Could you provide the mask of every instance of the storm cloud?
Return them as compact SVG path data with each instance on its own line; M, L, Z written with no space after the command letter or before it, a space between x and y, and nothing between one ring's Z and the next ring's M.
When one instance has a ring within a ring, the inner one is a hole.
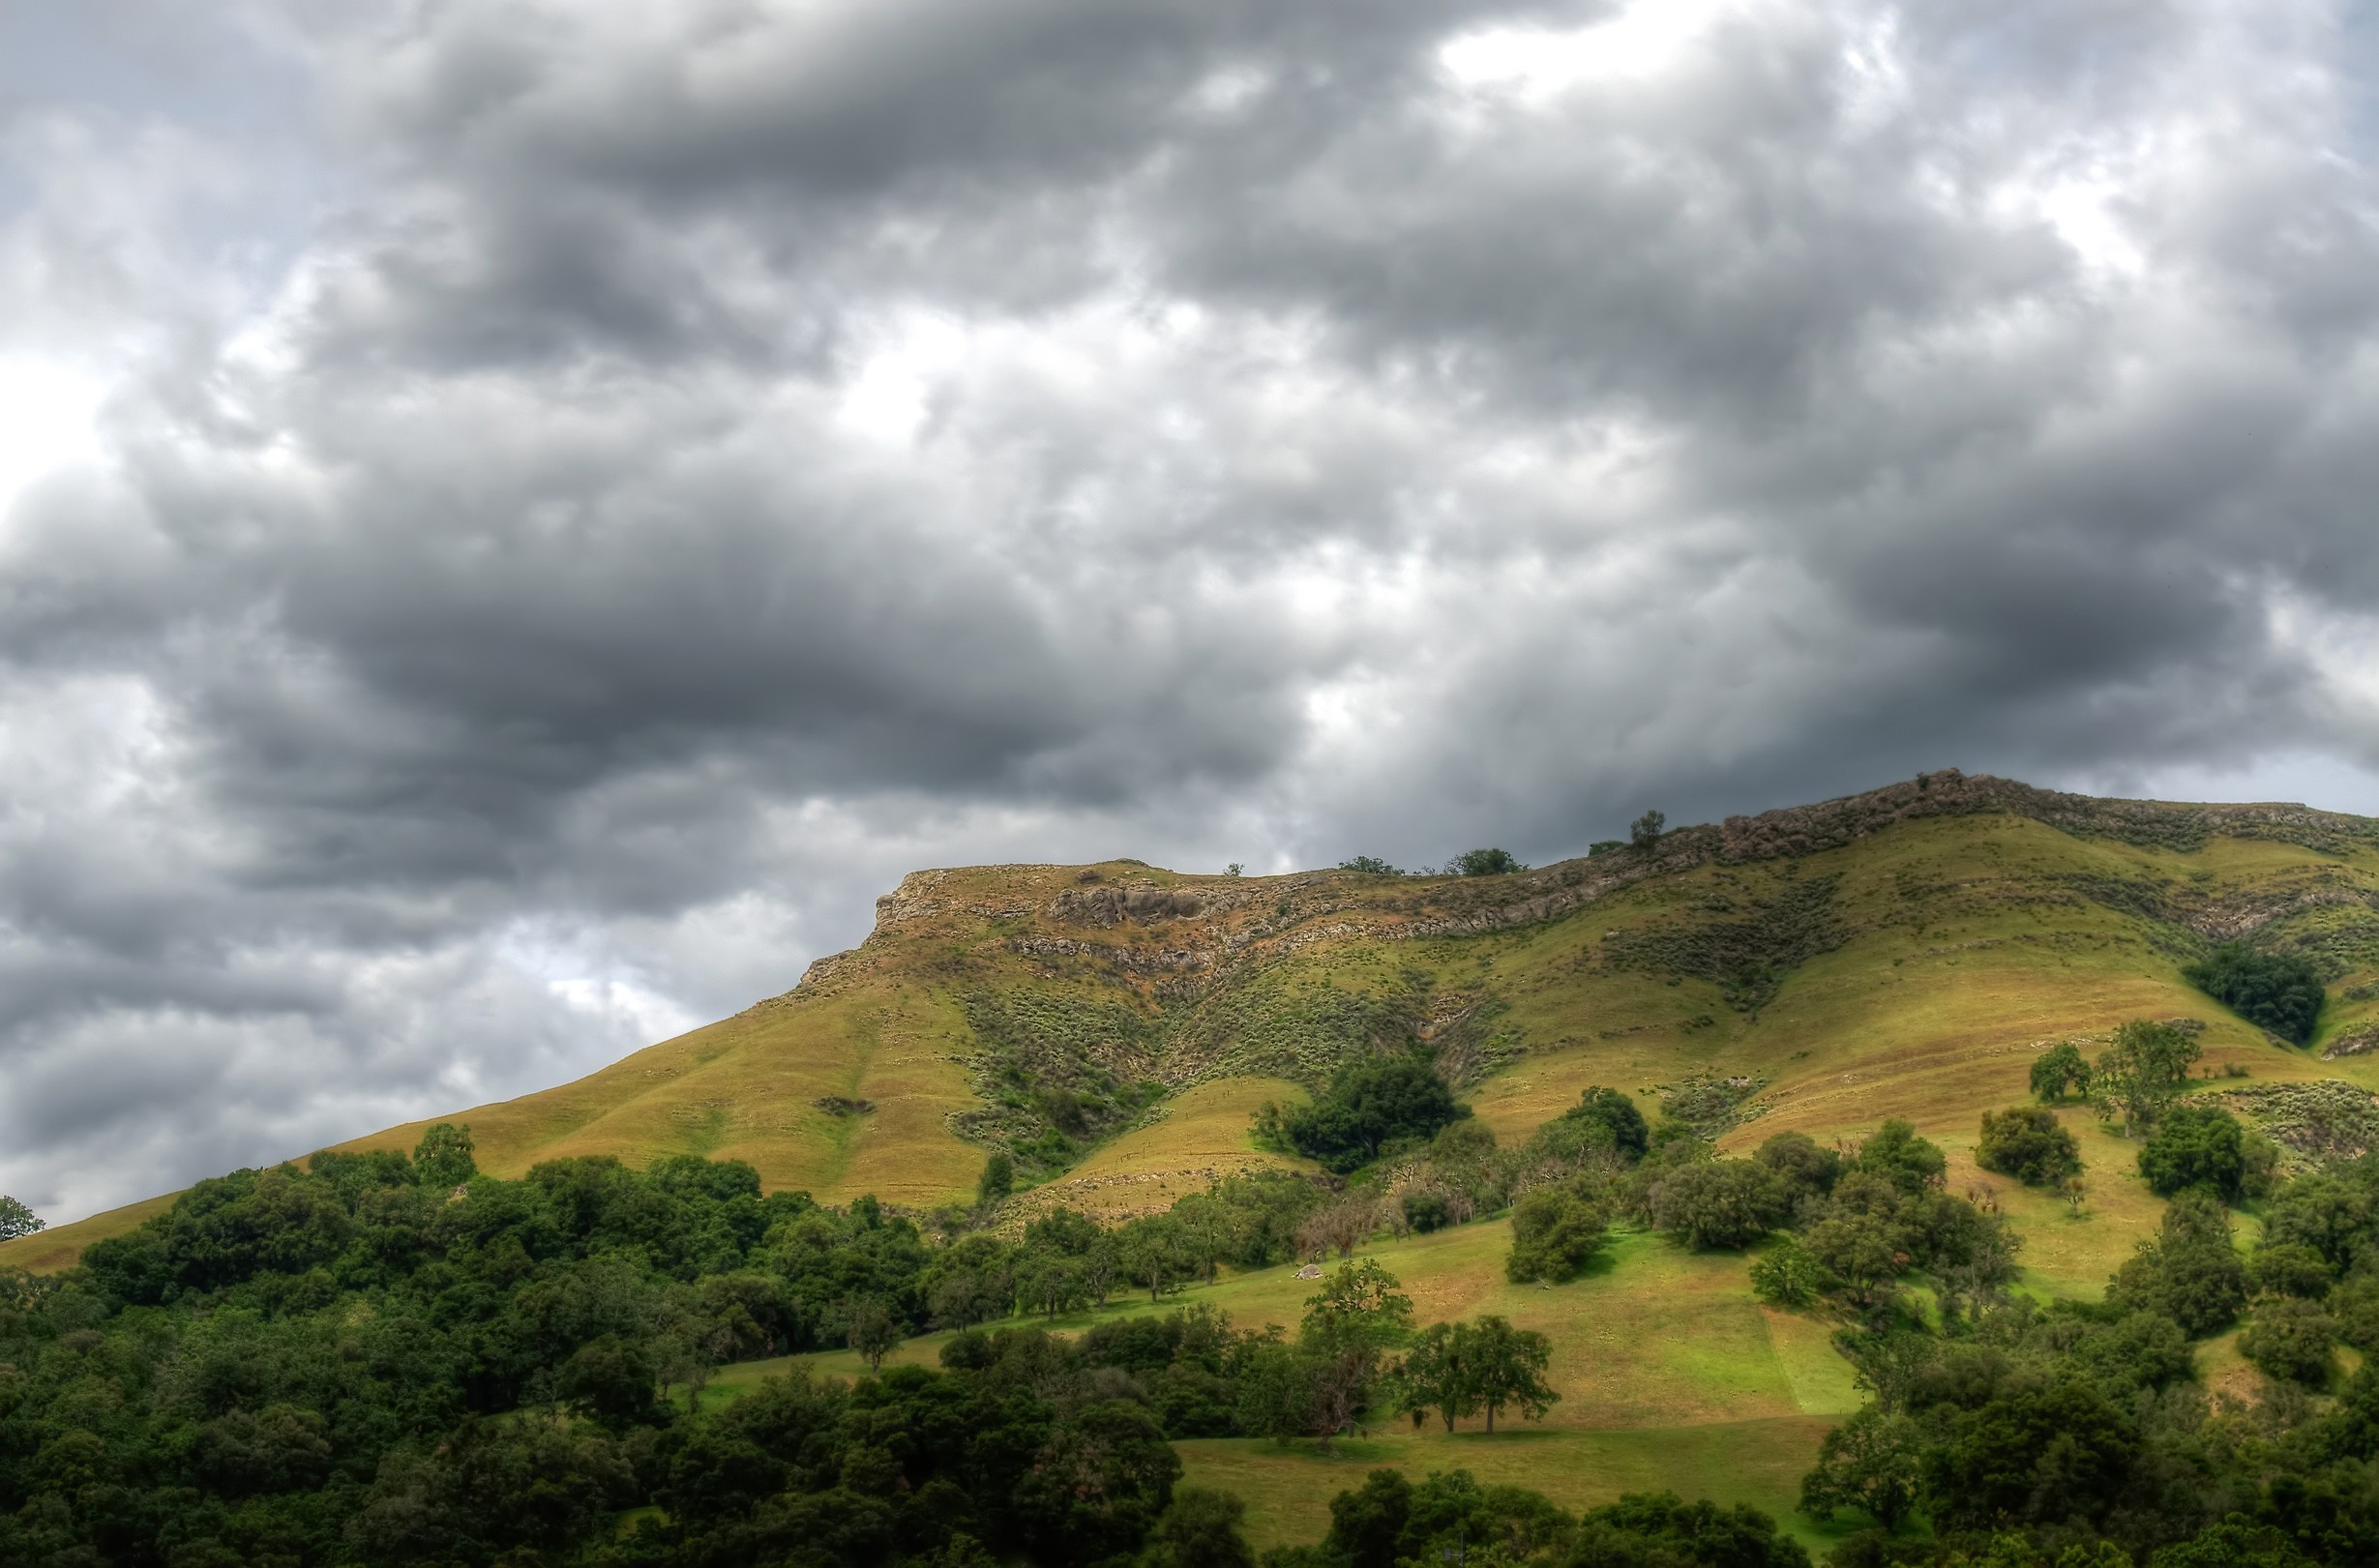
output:
M59 1219L414 1116L543 1086L791 984L807 961L864 933L872 896L915 865L1107 857L1270 871L1370 852L1413 865L1490 842L1535 860L1577 852L1653 804L1680 821L1817 798L1951 764L2076 787L2287 795L2379 810L2379 206L2371 16L2338 4L1491 4L1481 0L962 0L249 4L182 9L104 0L0 14L0 1183Z

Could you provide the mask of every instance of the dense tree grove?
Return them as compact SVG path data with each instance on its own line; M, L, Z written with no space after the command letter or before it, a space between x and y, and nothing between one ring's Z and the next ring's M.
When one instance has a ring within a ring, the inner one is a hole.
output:
M2216 947L2205 960L2185 966L2184 977L2249 1021L2299 1045L2311 1041L2326 996L2319 969L2303 955L2259 953L2241 942Z
M1355 1063L1341 1070L1324 1092L1306 1106L1292 1109L1281 1116L1281 1129L1291 1146L1334 1171L1350 1172L1379 1157L1383 1148L1397 1140L1425 1140L1449 1124L1471 1115L1470 1108L1459 1104L1427 1056L1416 1051L1383 1060Z
M1248 1433L1322 1434L1368 1402L1397 1333L1364 1342L1365 1312L1398 1317L1391 1281L1362 1272L1328 1323L1298 1339L1234 1333L1207 1314L1109 1325L1071 1346L1028 1329L961 1332L937 1372L882 1363L906 1337L1082 1307L1146 1280L1160 1292L1228 1262L1281 1262L1321 1192L1303 1181L1236 1178L1115 1232L1060 1209L1013 1244L977 1232L938 1245L870 1198L834 1210L797 1194L763 1195L750 1167L683 1157L636 1172L608 1158L549 1162L516 1182L475 1175L467 1133L442 1126L415 1153L337 1154L199 1183L164 1217L91 1249L64 1278L0 1275L0 1563L819 1563L1106 1560L1137 1552L1166 1514L1176 1464L1170 1437ZM702 1391L721 1363L848 1345L881 1373L851 1385L795 1376L703 1416ZM1251 1371L1286 1355L1295 1399L1255 1399ZM1185 1517L1169 1526L1177 1552L1212 1531Z

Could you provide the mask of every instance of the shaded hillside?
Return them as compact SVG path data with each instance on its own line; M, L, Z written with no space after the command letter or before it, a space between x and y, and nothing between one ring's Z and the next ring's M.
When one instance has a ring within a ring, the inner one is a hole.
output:
M770 1187L928 1206L969 1194L989 1148L1058 1186L1095 1181L1111 1213L1165 1202L1221 1162L1241 1168L1276 1158L1226 1143L1257 1086L1179 1098L1195 1086L1257 1080L1315 1085L1346 1060L1424 1038L1499 1136L1525 1135L1594 1082L1623 1084L1652 1106L1688 1084L1751 1138L1782 1127L1847 1135L1897 1114L1950 1139L1970 1139L1979 1109L2019 1098L2033 1049L2138 1016L2202 1018L2209 1065L2238 1064L2259 1080L2379 1079L2364 1047L2379 1036L2379 823L2289 806L2200 806L2092 799L1953 771L1830 802L1675 831L1657 843L1497 878L1398 877L1331 871L1261 878L1182 875L1131 862L921 871L877 902L876 930L858 949L818 961L793 991L555 1089L464 1111L487 1170L510 1175L553 1155L697 1153L751 1161ZM2332 982L2331 1005L2308 1050L2276 1046L2185 983L2180 967L2219 940L2308 953ZM50 1267L139 1216L132 1209L10 1245L0 1257ZM410 1146L417 1125L358 1140L354 1147Z

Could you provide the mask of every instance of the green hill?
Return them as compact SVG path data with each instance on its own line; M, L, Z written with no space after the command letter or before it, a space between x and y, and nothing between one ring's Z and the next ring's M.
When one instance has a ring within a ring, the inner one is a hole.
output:
M1119 1214L1155 1207L1213 1170L1277 1163L1242 1136L1253 1106L1413 1034L1434 1044L1479 1115L1504 1139L1523 1136L1598 1081L1636 1090L1649 1111L1688 1080L1750 1080L1733 1141L1788 1129L1852 1137L1896 1115L1951 1143L1972 1139L1979 1110L2021 1097L2029 1053L2059 1037L2098 1034L2132 1017L2201 1019L2208 1066L2244 1068L2255 1080L2379 1082L2379 822L2293 807L2095 800L1951 771L1835 801L1670 832L1657 843L1498 877L1380 876L1334 871L1248 878L1181 874L1130 862L920 871L877 902L876 930L858 949L818 961L794 990L558 1088L463 1111L488 1171L510 1176L557 1155L694 1153L750 1161L771 1190L803 1189L829 1202L867 1194L919 1208L969 1196L988 1148L1010 1148L1064 1200ZM2218 940L2313 955L2331 980L2331 1003L2309 1050L2275 1044L2184 981L2181 967ZM149 1202L0 1248L0 1260L48 1267L155 1211ZM2029 1258L2078 1286L2097 1278L2099 1257ZM342 1146L410 1147L420 1123Z
M1333 871L1257 878L1184 875L1131 862L917 872L878 902L875 932L858 949L822 960L788 993L543 1094L463 1110L485 1172L511 1177L555 1156L693 1154L750 1162L767 1187L839 1203L868 1194L919 1212L971 1196L988 1152L1007 1152L1026 1179L1002 1228L1062 1204L1113 1222L1160 1208L1233 1171L1312 1165L1259 1146L1250 1130L1260 1105L1295 1103L1348 1062L1426 1041L1477 1117L1508 1147L1600 1085L1623 1086L1649 1115L1692 1120L1738 1152L1787 1129L1831 1143L1903 1117L1948 1151L1948 1190L1996 1203L2023 1237L2024 1290L2092 1298L2163 1213L2126 1142L2078 1107L2058 1111L2090 1166L2084 1212L1974 1165L1980 1112L2023 1101L2035 1053L2065 1038L2102 1039L2127 1019L2184 1020L2201 1044L2203 1083L2301 1156L2352 1151L2379 1119L2379 822L2283 806L2205 806L2088 799L1952 771L1824 804L1679 830L1652 843L1499 877L1398 876ZM1507 1222L1493 1220L1366 1246L1403 1279L1423 1323L1493 1312L1552 1338L1559 1405L1522 1436L1379 1431L1324 1453L1241 1437L1184 1442L1187 1477L1246 1495L1259 1546L1316 1538L1329 1498L1377 1464L1522 1482L1574 1507L1654 1484L1787 1513L1826 1431L1861 1399L1820 1320L1760 1306L1740 1255L1694 1253L1646 1233L1621 1236L1611 1265L1559 1289L1506 1282ZM2188 983L2184 966L2232 941L2312 960L2329 989L2308 1045L2271 1037ZM1244 1324L1294 1322L1309 1287L1279 1266L1188 1290ZM52 1271L170 1203L164 1198L0 1247L0 1263ZM775 1363L727 1370L709 1397L729 1401ZM349 1149L410 1148L418 1124L356 1140ZM2205 1365L2218 1382L2240 1365L2220 1341ZM2297 1085L2338 1084L2308 1116ZM924 1339L895 1357L931 1361L938 1341ZM1107 1317L1156 1310L1125 1299Z

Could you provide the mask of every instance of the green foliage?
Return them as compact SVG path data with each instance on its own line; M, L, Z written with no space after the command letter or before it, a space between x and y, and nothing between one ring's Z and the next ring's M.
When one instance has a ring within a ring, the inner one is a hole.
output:
M2126 1136L2141 1127L2153 1125L2187 1084L2189 1067L2197 1060L2201 1049L2188 1033L2169 1024L2134 1020L2121 1026L2110 1049L2100 1055L2092 1072L2092 1089L2104 1118L2122 1120Z
M1015 1165L1006 1153L995 1152L987 1159L978 1182L978 1201L987 1206L995 1205L1002 1201L1013 1193L1015 1185Z
M2250 1022L2300 1045L2309 1042L2317 1026L2325 996L2321 976L2315 964L2300 954L2260 954L2243 943L2231 943L2215 948L2205 960L2184 966L2184 977Z
M2218 1200L2199 1190L2183 1191L2166 1211L2156 1238L2143 1243L2109 1284L2108 1302L2124 1310L2153 1312L2170 1318L2194 1339L2219 1333L2236 1321L2247 1299L2246 1271L2233 1245L2228 1221Z
M1515 1284L1538 1281L1555 1284L1565 1283L1580 1274L1602 1249L1607 1239L1608 1214L1591 1197L1570 1184L1533 1189L1515 1203L1512 1220L1513 1244L1506 1260L1506 1273Z
M1175 1488L1170 1503L1151 1532L1144 1568L1255 1568L1256 1558L1241 1531L1247 1505L1235 1495L1203 1488Z
M0 1242L37 1233L45 1228L45 1223L26 1205L13 1197L0 1194Z
M1650 1191L1650 1204L1654 1225L1688 1246L1740 1248L1782 1224L1789 1214L1790 1198L1781 1179L1767 1166L1751 1160L1717 1160L1684 1166L1663 1176Z
M1909 1416L1871 1405L1860 1409L1826 1436L1817 1467L1803 1478L1800 1507L1818 1519L1830 1521L1839 1510L1850 1509L1867 1514L1888 1532L1895 1531L1914 1510L1922 1492L1925 1448L1918 1429Z
M1787 1235L1766 1250L1750 1266L1750 1281L1755 1293L1769 1305L1797 1310L1809 1307L1836 1285L1829 1271L1799 1237Z
M1473 1402L1484 1412L1486 1433L1493 1434L1498 1412L1507 1406L1519 1409L1526 1419L1536 1420L1561 1397L1543 1380L1550 1362L1550 1341L1540 1332L1515 1329L1504 1317L1488 1314L1471 1325L1458 1325L1458 1339L1467 1327L1467 1343L1458 1352Z
M2332 1374L2338 1332L2337 1323L2319 1304L2292 1297L2279 1297L2260 1302L2239 1339L2240 1352L2255 1367L2270 1376L2318 1389L2327 1387Z
M1983 1169L2013 1176L2029 1185L2053 1185L2080 1172L2083 1168L2076 1141L2052 1113L2044 1109L2018 1107L1998 1112L1985 1112L1981 1119L1976 1161Z
M1559 1119L1590 1134L1598 1129L1610 1146L1628 1161L1640 1160L1649 1148L1649 1126L1632 1097L1621 1090L1594 1085L1584 1090L1579 1104L1565 1110Z
M1443 1195L1423 1188L1405 1192L1400 1198L1400 1208L1408 1226L1417 1233L1428 1234L1442 1228L1452 1220L1449 1205Z
M1381 858L1367 855L1357 855L1338 863L1337 869L1370 875L1398 876L1405 874L1402 871Z
M1820 1147L1807 1134L1787 1131L1770 1137L1763 1142L1752 1158L1776 1174L1790 1201L1797 1205L1821 1200L1832 1192L1843 1171L1844 1163L1838 1151Z
M1342 1492L1330 1502L1331 1527L1319 1547L1276 1552L1265 1560L1275 1568L1396 1568L1416 1563L1545 1564L1565 1568L1807 1568L1809 1559L1800 1545L1777 1533L1771 1520L1750 1508L1722 1509L1707 1502L1686 1503L1672 1494L1632 1494L1575 1518L1533 1492L1510 1486L1482 1487L1465 1469L1435 1473L1416 1485L1393 1469L1374 1469L1361 1487Z
M454 1189L466 1183L477 1174L474 1144L467 1127L440 1122L427 1130L413 1152L412 1161L420 1184L435 1189Z
M2069 1097L2087 1098L2091 1092L2092 1076L2090 1066L2076 1043L2065 1039L2036 1059L2030 1071L2030 1089L2042 1104L2059 1103Z
M1409 1053L1388 1060L1355 1064L1342 1070L1323 1093L1307 1106L1291 1109L1281 1119L1282 1133L1295 1149L1335 1171L1352 1171L1370 1162L1394 1139L1429 1139L1444 1126L1471 1115L1423 1055Z
M1666 814L1656 810L1650 810L1630 824L1630 843L1635 848L1648 849L1655 846L1666 831Z
M2166 1197L2187 1188L2203 1188L2228 1202L2241 1199L2246 1173L2241 1124L2229 1112L2214 1106L2180 1106L2167 1113L2139 1154L2137 1165L2154 1192Z
M1506 850L1500 848L1473 848L1461 853L1450 862L1447 869L1450 873L1468 877L1511 874L1527 871L1529 868Z
M1912 1125L1904 1120L1888 1119L1860 1145L1854 1163L1858 1171L1882 1177L1905 1196L1914 1197L1929 1189L1939 1189L1946 1180L1947 1161L1939 1146L1917 1135Z

